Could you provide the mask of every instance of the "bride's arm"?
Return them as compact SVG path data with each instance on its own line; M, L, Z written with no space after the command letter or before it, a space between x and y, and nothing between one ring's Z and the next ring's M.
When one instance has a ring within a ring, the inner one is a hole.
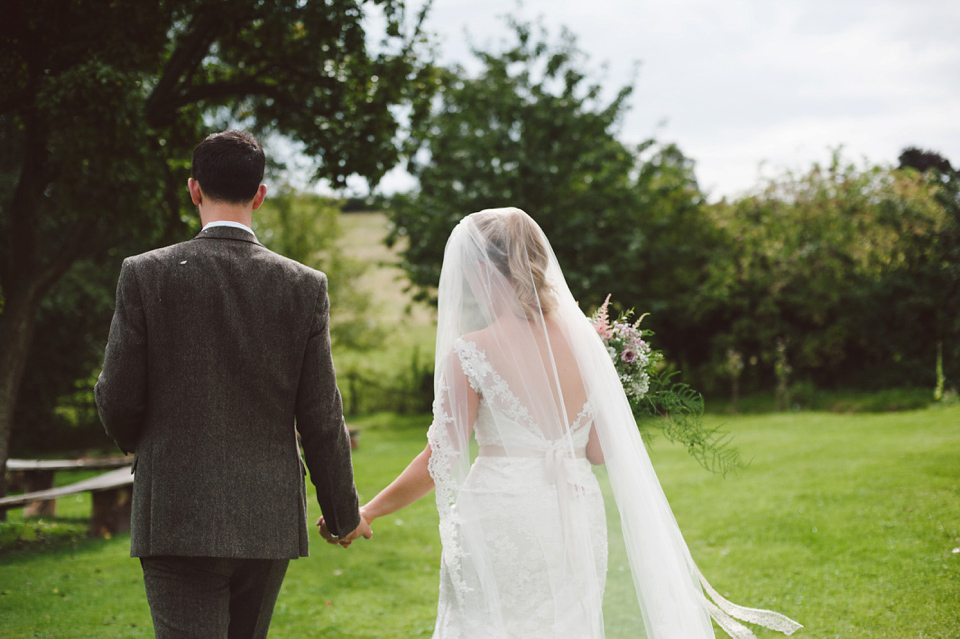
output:
M364 506L360 508L361 524L369 531L369 525L378 517L396 512L424 496L434 488L434 482L428 470L428 465L431 454L429 443L422 452L415 457L401 474L388 486ZM330 543L346 547L350 545L350 541L345 542L330 535L326 528L324 518L321 516L317 523L320 534Z
M395 480L360 509L361 516L369 525L377 518L396 512L418 500L433 490L435 484L428 467L432 452L431 446L427 444L423 451L414 458ZM466 393L466 441L471 434L479 405L479 394L471 387L456 357L453 357L452 373L457 387ZM444 409L449 415L452 411L449 396L444 401ZM322 517L318 524L322 528Z
M429 472L428 465L432 453L429 443L422 452L415 457L399 476L361 509L361 515L369 524L379 517L393 513L416 501L430 492L434 487L434 481Z
M399 476L361 509L361 515L369 524L379 517L393 513L420 499L431 491L435 485L428 468L432 450L429 442L422 452L415 457ZM465 375L457 362L453 372L457 385L466 395L466 435L465 440L469 440L479 406L479 395L467 382ZM449 414L453 411L446 397L443 409Z

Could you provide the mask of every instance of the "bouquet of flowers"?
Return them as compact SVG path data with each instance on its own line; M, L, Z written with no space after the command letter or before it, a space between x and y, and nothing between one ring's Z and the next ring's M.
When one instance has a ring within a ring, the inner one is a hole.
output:
M603 341L616 369L625 392L633 407L649 392L650 375L662 358L662 353L653 350L644 337L652 335L652 331L640 329L640 324L647 314L642 315L634 323L629 323L630 311L613 322L609 317L610 294L590 319Z
M590 318L609 354L642 433L646 439L650 438L649 425L657 426L668 440L680 442L705 468L723 475L742 466L737 450L729 447L730 437L717 429L704 426L701 420L704 406L702 395L687 384L673 381L678 371L669 372L664 364L662 352L651 347L649 339L654 332L639 327L646 314L631 322L632 310L627 311L614 321L609 317L611 295L605 301Z

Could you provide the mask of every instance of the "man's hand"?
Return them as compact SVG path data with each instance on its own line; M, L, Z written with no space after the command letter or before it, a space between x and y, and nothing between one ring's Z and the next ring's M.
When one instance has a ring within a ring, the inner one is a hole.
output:
M320 534L328 543L332 544L339 545L345 548L350 546L353 541L361 537L368 539L372 538L373 533L367 521L362 517L359 525L351 532L344 536L340 537L335 536L327 529L323 516L317 522L318 529Z

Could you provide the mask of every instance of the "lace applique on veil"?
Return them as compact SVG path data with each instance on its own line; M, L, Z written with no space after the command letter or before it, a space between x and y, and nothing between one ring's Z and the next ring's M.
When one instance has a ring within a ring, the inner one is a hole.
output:
M472 388L489 402L496 403L499 410L503 411L507 418L523 426L533 433L537 432L536 425L528 410L524 407L510 389L508 383L497 373L484 354L475 343L461 338L455 343L454 348L459 358L463 370Z
M483 352L476 343L461 338L453 345L468 381L472 388L489 402L496 404L498 410L509 420L521 425L538 439L542 439L542 431L537 427L537 423L510 388L508 383L498 374ZM571 424L568 432L576 433L586 426L592 418L592 404L588 398ZM557 441L554 446L560 446Z
M451 590L457 597L459 606L463 606L463 597L467 587L460 574L460 559L461 554L458 532L459 521L455 508L455 503L458 484L454 478L453 466L458 460L460 453L451 440L449 428L455 422L443 403L448 391L445 382L441 380L433 405L434 420L428 430L428 440L432 450L428 465L428 470L435 483L436 502L438 507L439 521L439 531L442 545L441 562L444 568L443 572L451 581Z

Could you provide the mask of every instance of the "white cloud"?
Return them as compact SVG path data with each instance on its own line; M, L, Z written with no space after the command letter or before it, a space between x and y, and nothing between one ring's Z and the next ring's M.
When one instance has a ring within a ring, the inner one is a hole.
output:
M828 117L801 117L758 129L738 127L725 130L703 144L693 140L685 152L697 160L697 174L703 187L711 191L714 196L732 195L756 186L762 163L764 175L774 175L784 168L805 171L815 161L822 163L828 161L831 150L841 145L844 158L859 163L864 157L873 163L894 164L901 150L910 145L936 149L943 148L943 139L960 139L960 120L950 116L960 112L960 98L955 98L951 103L930 105L918 104L906 111L868 115L840 115Z
M865 156L874 163L893 163L904 146L913 144L941 152L956 165L960 164L960 43L960 3L953 0L724 0L526 0L519 11L514 0L435 0L427 26L438 32L444 61L469 62L470 54L464 28L478 45L493 46L510 35L500 16L513 13L531 21L541 15L554 39L563 25L577 35L580 48L590 55L590 67L599 73L602 62L609 66L602 79L611 94L632 79L633 63L642 63L628 114L620 135L628 143L651 137L677 142L683 152L697 161L698 178L716 196L735 193L756 184L758 165L803 168L828 158L829 149L842 144L849 158ZM386 190L410 187L410 179L395 170L381 186Z

